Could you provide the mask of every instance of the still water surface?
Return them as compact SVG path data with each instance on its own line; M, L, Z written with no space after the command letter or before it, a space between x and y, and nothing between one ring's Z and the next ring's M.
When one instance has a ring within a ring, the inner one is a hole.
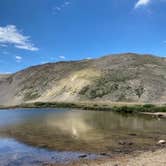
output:
M64 162L78 159L81 154L88 153L87 158L95 158L97 153L98 154L102 152L113 153L125 152L127 153L137 149L147 149L148 147L155 146L158 140L166 138L166 120L164 119L153 118L149 116L141 115L129 115L110 112L84 111L68 109L16 109L12 110L0 110L0 166L11 165L9 166L20 165L30 166L36 165L40 165L46 162L54 163L55 162Z

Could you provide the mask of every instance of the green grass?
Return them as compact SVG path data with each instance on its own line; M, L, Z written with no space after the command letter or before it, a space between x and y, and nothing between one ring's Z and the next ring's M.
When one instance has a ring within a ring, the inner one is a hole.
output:
M160 106L150 104L140 105L131 105L115 106L111 106L106 104L102 105L103 104L89 103L75 103L51 102L35 102L37 103L33 103L23 104L18 107L35 108L76 108L86 110L106 111L111 111L127 113L131 113L146 112L166 112L166 105Z

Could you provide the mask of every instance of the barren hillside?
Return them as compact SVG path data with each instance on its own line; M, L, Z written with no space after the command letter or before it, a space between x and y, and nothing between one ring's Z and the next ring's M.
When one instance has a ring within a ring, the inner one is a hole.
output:
M0 105L13 105L27 102L40 101L61 101L65 102L90 101L101 101L124 102L163 103L166 101L166 58L162 58L149 55L141 55L129 53L124 54L111 55L96 59L88 60L64 62L52 63L31 67L13 74L5 76L0 75Z

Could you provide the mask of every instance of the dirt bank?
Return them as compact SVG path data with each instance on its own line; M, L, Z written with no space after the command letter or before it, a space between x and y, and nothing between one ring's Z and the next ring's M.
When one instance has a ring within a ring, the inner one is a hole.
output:
M135 156L126 156L112 159L104 162L105 161L98 161L85 164L80 164L83 166L165 166L166 164L166 149L161 149L163 150L158 150L154 152L147 152L141 153Z
M166 148L165 148L154 151L142 152L138 152L131 155L126 155L110 158L103 159L99 159L94 161L81 160L78 162L73 163L65 165L66 166L166 166ZM49 166L58 166L56 165L46 165ZM46 166L45 164L44 166Z

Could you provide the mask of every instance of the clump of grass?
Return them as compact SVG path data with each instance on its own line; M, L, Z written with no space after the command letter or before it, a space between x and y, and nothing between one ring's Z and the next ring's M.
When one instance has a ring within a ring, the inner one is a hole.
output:
M37 91L31 92L32 91L25 93L24 97L24 101L26 101L38 98L39 96L40 98L40 96Z

